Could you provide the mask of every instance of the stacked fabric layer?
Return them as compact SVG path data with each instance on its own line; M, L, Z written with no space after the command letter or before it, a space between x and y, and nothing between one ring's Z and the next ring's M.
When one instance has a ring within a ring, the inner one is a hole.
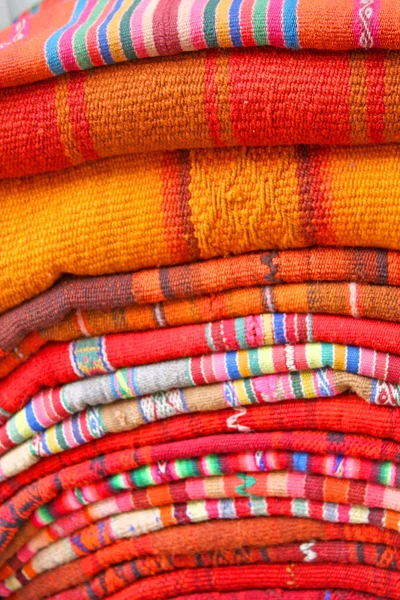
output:
M394 0L275 0L45 0L0 35L0 596L20 600L133 600L355 600L400 599L400 51L400 8Z

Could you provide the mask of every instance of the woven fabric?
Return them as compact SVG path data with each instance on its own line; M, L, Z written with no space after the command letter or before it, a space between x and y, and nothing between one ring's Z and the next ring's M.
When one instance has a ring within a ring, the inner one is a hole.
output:
M53 339L61 341L111 332L139 329L140 315L135 313L135 319L129 319L130 309L137 304L152 304L152 321L148 318L142 327L147 328L161 327L169 324L168 318L170 302L186 298L193 303L195 297L235 290L267 284L331 281L349 281L355 284L375 284L395 286L400 285L400 254L383 250L324 248L311 248L304 250L265 252L213 260L175 267L135 272L131 274L71 279L63 279L52 288L28 302L0 316L0 374L7 368L15 367L47 341ZM353 285L350 289L354 289L348 301L354 298L352 316L359 316L358 311L363 312L365 302L360 302L357 285ZM197 320L216 320L210 306L206 314L205 306L199 307ZM394 299L383 303L393 307ZM273 306L273 296L268 302ZM375 300L369 304L381 304ZM192 310L194 323L196 313ZM315 299L316 291L312 295Z
M20 179L4 180L0 183L0 201L2 209L2 227L0 233L0 311L4 310L46 289L63 273L95 275L185 262L264 249L305 247L315 245L344 245L384 247L393 250L399 247L397 225L400 197L399 149L396 145L351 147L325 147L251 148L185 151L120 157L87 163L69 170ZM24 244L29 230L30 245ZM329 173L328 184L324 173Z
M207 452L206 440L200 440L200 438L212 433L220 433L218 437L212 436L213 452L223 444L223 452L254 449L258 443L260 447L266 447L278 453L285 449L300 454L342 454L353 459L355 478L361 472L356 465L377 461L384 464L375 471L371 469L370 476L379 483L396 484L396 462L399 450L395 442L383 441L377 438L372 442L371 437L341 433L340 438L333 438L332 445L327 432L309 431L303 433L298 430L291 431L290 437L281 432L274 434L265 434L261 437L254 434L249 437L241 435L239 439L231 432L228 438L222 437L225 430L220 417L224 417L226 410L221 413L207 415L213 427L199 430L199 439L203 454ZM101 460L105 461L104 452L111 454L117 449L120 453L130 449L137 440L133 432L114 434L85 446L43 460L37 467L33 467L8 481L0 484L0 501L4 502L21 487L41 478L44 472L50 474L68 466L72 466L95 457L102 457ZM172 440L187 439L189 433L181 422L181 428ZM174 424L174 418L168 422L169 427L164 427L162 433L169 440L168 433ZM190 441L191 448L198 448L193 439ZM300 423L298 418L295 425L299 427ZM130 468L128 464L120 468ZM261 411L260 419L265 414ZM218 430L219 420L222 424ZM343 463L338 461L337 467ZM184 422L188 418L183 416ZM161 441L156 438L155 443ZM175 459L172 455L168 459ZM228 427L230 423L227 417ZM291 408L289 403L288 412ZM211 416L215 417L213 422Z
M136 0L114 3L109 0L99 3L82 0L76 3L72 0L44 0L41 6L23 14L17 22L2 32L0 38L2 52L0 74L1 87L21 84L70 72L139 58L219 47L270 45L289 48L324 48L340 50L352 48L366 48L377 47L399 49L399 29L400 9L394 1L387 0L378 4L354 0L344 0L333 6L326 0L297 0L293 2L252 0L242 3L229 0L223 2L198 0L152 1Z
M223 424L222 431L231 432L237 430L241 432L282 430L289 431L295 428L308 430L311 428L334 432L368 433L370 435L399 441L398 412L386 407L370 407L354 397L346 397L343 402L325 400L314 403L298 401L270 407L249 407L240 414L234 411L217 414L215 421L219 418ZM39 481L32 483L15 494L11 500L0 508L0 514L2 526L0 540L4 548L8 545L23 523L30 518L35 510L54 499L64 489L69 489L98 481L107 475L113 475L136 467L140 465L171 458L170 448L161 446L149 452L148 448L144 450L144 458L139 459L140 455L129 451L118 451L110 456L65 468L43 478ZM342 433L327 434L327 448L332 453L339 453L350 444ZM214 439L204 441L204 445L196 447L201 449L200 455L221 448L224 453L230 448L228 439L221 444ZM390 456L390 446L376 442L369 444L371 451L384 453L378 456L398 458L398 452L395 445ZM185 457L190 456L192 445L182 443L171 457ZM275 439L287 444L288 433L279 433ZM358 447L362 457L367 450L365 444ZM254 437L255 446L248 447L255 449L263 443ZM197 422L197 432L201 432L201 423ZM145 426L144 436L151 426ZM235 441L233 437L232 451L235 447ZM134 442L140 445L140 437ZM138 460L145 461L138 464Z
M233 565L246 565L272 563L276 564L309 562L312 560L313 564L329 563L340 564L362 564L371 565L382 564L382 568L388 568L394 571L400 560L400 551L394 548L388 547L380 550L379 546L370 544L342 542L313 542L308 543L284 545L240 548L228 551L221 550L210 552L198 553L194 555L181 554L175 555L161 555L157 557L143 557L111 567L92 579L89 584L80 588L66 591L58 596L58 600L87 600L93 597L102 598L125 587L130 584L143 578L178 569L205 567L213 567ZM386 554L392 560L389 566L382 560L382 554Z
M176 415L197 412L221 410L229 406L236 407L257 403L276 402L299 398L331 397L349 391L357 394L368 402L383 405L395 406L399 404L399 386L373 379L326 369L311 371L305 371L280 375L269 375L258 378L241 379L227 382L221 385L211 385L158 392L133 401L127 399L117 402L113 398L110 405L101 406L97 404L35 434L27 418L27 413L23 411L11 419L3 431L9 445L14 445L16 441L10 444L10 435L14 434L19 444L0 457L0 482L10 478L35 464L43 457L58 453L91 442L108 434L134 429L147 423L170 418ZM64 411L64 407L58 404L52 405L52 394L49 393L49 404L43 406L42 413Z
M0 401L9 400L16 406L23 406L31 396L35 395L44 387L51 387L102 374L106 374L127 366L135 366L184 357L191 357L216 352L255 348L262 346L311 342L327 342L337 344L348 344L394 354L400 354L400 324L332 316L275 313L259 315L210 323L141 333L121 334L75 340L69 344L51 344L18 369L14 374L0 383ZM0 428L0 450L4 445L4 438ZM379 378L381 374L377 371L371 374ZM54 422L48 421L47 427Z
M101 511L101 505L112 510L112 502L97 505L97 501L112 497L116 494L120 494L119 498L129 498L130 492L121 494L123 490L145 488L183 479L202 476L235 475L246 472L251 473L287 470L295 472L327 475L341 479L358 480L398 488L400 479L398 463L388 461L380 462L334 454L327 456L312 454L305 452L282 452L259 449L235 454L212 454L195 457L183 458L167 461L161 464L155 463L129 471L125 471L100 482L71 489L60 494L55 500L38 509L32 518L33 524L39 528L47 526L63 515L89 505L83 514L87 522L95 521L97 511ZM61 523L57 522L57 533L49 526L49 533L57 537L62 537ZM239 449L248 443L244 434L237 444ZM242 492L246 490L251 478L246 476L243 481ZM148 500L151 504L152 490L147 490ZM144 499L138 498L138 507L142 508L140 502ZM118 497L112 500L118 507ZM352 481L354 494L357 485ZM71 523L65 522L66 527L71 527ZM394 490L393 499L398 493Z
M398 547L399 533L369 525L345 525L294 517L290 518L275 517L263 518L246 518L245 527L238 521L219 521L167 528L153 534L123 540L104 548L92 554L56 568L37 577L14 596L16 600L36 600L42 597L44 590L54 593L64 590L71 594L71 587L94 576L107 567L116 563L144 556L157 556L173 551L177 553L188 552L192 554L213 550L228 551L240 547L247 547L255 542L261 546L268 541L269 547L285 543L302 542L317 538L322 541L356 541L367 544L374 543L380 544L384 547L393 544L393 549ZM385 568L383 561L378 565Z
M142 535L151 532L185 523L200 523L208 520L247 518L253 516L299 516L341 523L364 524L372 524L398 532L400 513L394 511L371 508L363 505L351 505L305 498L305 496L335 496L335 491L327 491L323 494L316 494L312 491L287 491L284 478L286 473L276 473L276 489L280 491L278 497L269 497L269 489L260 489L260 495L245 497L237 491L235 497L225 498L222 491L212 490L208 499L191 500L181 504L168 504L170 499L160 500L160 507L126 512L120 512L112 517L97 522L43 549L27 563L16 575L5 580L4 584L12 589L19 589L23 583L48 570L109 545L118 540ZM204 494L199 487L193 494L203 499ZM276 490L272 483L270 489Z
M153 60L107 68L13 89L0 89L0 179L63 169L90 160L112 156L142 152L227 146L257 146L299 144L362 144L400 141L400 132L398 79L400 75L400 56L397 52L343 53L287 52L270 49L242 50L192 53L177 58Z
M319 589L329 587L362 591L372 591L389 599L395 600L399 598L397 574L367 566L349 565L337 565L331 563L324 565L311 565L295 564L290 566L284 565L251 565L189 570L184 570L148 578L133 584L116 593L109 596L110 600L153 600L154 596L162 600L173 597L178 593L185 593L209 590L252 589L256 580L260 586L271 587L277 586L287 589L291 589L295 586L299 589Z

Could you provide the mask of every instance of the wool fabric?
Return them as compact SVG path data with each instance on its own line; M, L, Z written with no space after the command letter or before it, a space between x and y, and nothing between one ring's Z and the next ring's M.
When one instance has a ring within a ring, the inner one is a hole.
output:
M219 385L202 386L194 388L176 389L145 396L136 401L124 400L104 406L96 405L80 412L30 437L34 432L30 426L24 410L18 413L15 419L11 417L5 429L11 445L11 434L17 438L18 444L0 457L0 482L10 478L39 462L40 458L88 443L109 433L130 430L151 422L190 412L221 410L229 406L236 408L256 403L279 402L297 398L331 397L346 392L353 392L370 403L395 407L400 403L400 386L377 380L327 369L318 369L314 371L303 371L280 375L271 375L259 378L241 379ZM51 393L45 410L63 409L61 404L52 405Z
M396 142L400 140L400 120L398 90L400 55L396 52L373 51L368 53L290 52L264 48L188 54L177 57L116 66L58 78L33 85L0 90L0 179L63 169L89 160L130 153L226 146L254 146L300 144L335 144L339 145Z
M0 312L12 307L49 287L63 273L94 275L174 264L264 249L280 249L322 245L372 246L395 250L400 248L398 236L399 192L400 183L399 150L396 145L350 147L312 147L238 148L141 154L100 160L63 171L0 182L0 201L2 209L2 227L0 231ZM30 245L23 244L28 234ZM329 173L327 185L324 173Z
M400 50L399 8L395 2L388 1L372 4L357 0L344 0L333 6L326 0L300 0L283 4L261 0L249 0L243 7L233 0L222 2L185 2L181 0L170 3L160 0L149 3L141 0L115 4L108 0L99 4L84 0L77 4L72 0L43 0L40 6L24 13L15 24L6 29L0 36L2 55L0 74L1 87L21 84L48 78L69 72L159 55L170 55L187 51L198 51L206 48L225 47L273 46L298 49L311 48L337 50L377 47Z
M239 520L206 522L197 524L191 524L169 528L151 534L119 541L96 552L37 576L23 588L15 593L15 600L36 600L42 597L45 589L54 594L66 589L70 593L71 587L89 579L111 565L142 556L157 556L173 550L177 553L188 552L192 554L216 549L231 550L240 547L248 547L251 540L254 545L255 540L262 546L268 540L269 547L281 544L306 541L317 538L322 541L354 541L379 544L384 547L391 543L397 548L399 533L369 525L347 525L294 517L290 518L280 517L258 518L248 518L244 523ZM377 565L387 569L384 553Z

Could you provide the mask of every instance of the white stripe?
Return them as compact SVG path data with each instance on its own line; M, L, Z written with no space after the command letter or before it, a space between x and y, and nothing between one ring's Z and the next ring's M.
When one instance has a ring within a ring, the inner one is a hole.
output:
M196 49L191 40L191 35L190 22L192 7L196 0L181 0L178 11L177 26L180 45L183 51L193 51Z
M359 318L359 314L357 308L357 288L358 290L357 283L353 282L349 284L350 297L350 301L351 313L353 317Z
M142 19L142 27L144 39L144 43L149 56L159 56L154 42L153 31L153 16L156 8L158 4L159 0L151 0L144 12Z
M81 310L77 310L76 312L77 320L80 330L86 338L87 337L91 337L91 335L87 329L85 325Z

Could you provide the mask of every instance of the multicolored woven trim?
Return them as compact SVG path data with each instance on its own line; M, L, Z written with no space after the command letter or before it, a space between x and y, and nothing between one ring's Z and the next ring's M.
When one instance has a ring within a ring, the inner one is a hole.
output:
M44 572L116 542L117 540L140 536L146 533L158 531L163 528L186 523L198 523L214 519L232 519L256 516L270 516L279 515L312 518L336 523L373 524L388 529L399 531L400 525L400 512L361 505L320 500L324 497L332 498L336 496L336 487L329 488L327 479L314 477L314 481L305 487L304 477L299 474L283 472L279 473L260 475L260 486L255 478L250 479L258 492L254 495L239 490L243 483L243 477L219 478L205 479L192 489L189 495L197 499L182 501L178 500L176 504L170 504L171 498L165 489L165 496L161 495L158 507L141 510L131 510L128 503L124 506L120 506L118 512L112 516L95 522L66 537L61 539L42 549L15 574L6 579L5 584L11 590L17 590L26 582ZM352 497L347 483L345 493L338 489L336 498ZM224 483L234 496L226 496ZM347 482L335 480L335 484ZM325 482L328 486L325 490L323 486ZM188 494L182 493L182 498Z
M326 0L316 0L311 4L306 0L107 0L98 3L91 0L44 0L41 6L22 15L19 20L0 34L1 61L0 66L0 83L2 87L21 84L68 72L142 58L210 48L267 45L290 48L325 48L337 50L378 47L395 49L400 47L400 10L397 3L392 1L376 2L372 0L346 0L334 5Z
M2 399L1 414L4 425L0 430L0 454L15 444L21 443L33 435L89 407L94 407L88 420L99 433L102 428L98 405L110 404L118 400L140 398L138 403L144 422L150 422L158 415L172 416L174 412L190 412L183 393L176 389L187 388L268 375L276 375L275 379L269 378L269 398L283 399L278 391L284 380L278 376L285 373L318 370L312 375L294 375L293 380L303 378L304 385L303 392L306 396L318 394L322 396L335 394L335 385L326 368L371 378L373 382L368 395L364 392L363 396L373 403L398 405L400 374L400 356L355 346L326 343L309 343L257 347L244 350L216 353L121 369L112 374L92 377L54 388L44 389L30 399L22 409L10 403L16 400L11 396ZM297 395L288 387L286 400ZM228 403L229 392L225 391ZM154 394L152 400L147 396Z
M365 548L377 544L382 551L381 560L375 564L386 569L387 551L398 549L399 533L369 525L347 525L294 517L255 517L246 519L245 528L240 520L219 520L192 525L188 524L175 528L167 528L149 535L122 540L87 556L61 566L35 578L12 597L16 600L36 600L64 590L75 593L71 588L86 582L111 565L141 557L155 556L160 557L167 554L189 553L195 555L212 550L229 551L268 544L270 548L284 544L305 543L316 539L329 542L354 542L363 544ZM278 594L272 600L281 600L286 597ZM253 596L246 600L255 600ZM348 596L340 596L340 600Z
M247 317L161 330L121 334L75 340L69 344L52 344L43 349L15 372L0 383L0 401L9 400L16 406L22 406L44 387L52 387L77 380L113 372L121 368L210 353L253 348L270 345L292 344L310 342L323 342L352 345L395 354L400 354L400 324L367 319L354 319L340 316L292 314L272 314L252 315ZM0 449L4 442L0 428Z
M274 251L217 259L174 267L139 271L134 273L120 274L98 277L62 279L47 291L0 316L0 358L14 351L14 361L21 361L29 356L47 341L54 340L65 341L85 336L91 337L108 332L140 329L129 317L129 311L121 309L138 304L154 304L150 311L155 314L141 327L152 328L170 324L171 319L165 303L188 298L193 303L196 297L209 294L221 294L225 291L241 289L268 284L314 282L351 282L348 304L352 306L352 316L362 316L366 308L358 284L374 284L383 286L387 294L396 294L390 286L400 286L400 253L391 251L360 248L317 248L300 250ZM304 294L312 310L316 303L317 290L310 287L310 294ZM370 306L384 304L393 307L394 299L378 303L374 298ZM275 306L271 291L265 303ZM205 307L199 308L196 314L205 315ZM395 320L395 312L390 310L391 320ZM228 301L217 303L228 308ZM134 322L141 320L136 313ZM209 307L209 314L217 313ZM321 307L328 302L318 302ZM3 368L4 357L0 364Z

